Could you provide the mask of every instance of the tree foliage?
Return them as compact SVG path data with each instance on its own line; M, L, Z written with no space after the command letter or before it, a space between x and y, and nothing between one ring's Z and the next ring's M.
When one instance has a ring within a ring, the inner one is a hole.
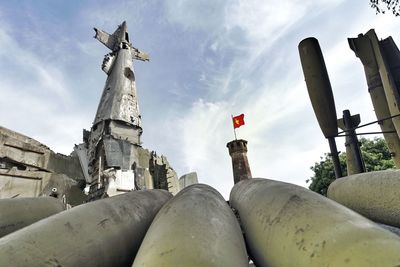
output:
M394 168L394 164L385 141L381 138L376 138L372 139L360 138L361 150L367 172ZM311 182L309 189L325 196L329 186L335 179L333 164L331 155L329 153L325 153L323 157L320 158L320 161L315 163L314 166L310 167L314 174L310 179L305 182ZM346 153L344 152L339 155L340 164L344 175L347 175L346 157Z
M380 13L385 13L386 10L391 11L395 16L399 16L400 14L400 5L399 0L370 0L370 6L374 9L375 9L377 14Z

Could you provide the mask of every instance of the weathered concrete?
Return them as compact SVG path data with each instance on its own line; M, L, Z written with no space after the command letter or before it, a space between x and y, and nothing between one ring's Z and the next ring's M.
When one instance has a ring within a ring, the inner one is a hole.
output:
M198 179L197 174L196 172L192 172L185 174L180 177L179 180L179 187L181 191L184 188L193 184L197 184L198 183Z
M181 191L163 207L157 215L148 231L136 257L133 266L160 267L160 266L169 267L181 266L200 267L223 267L248 266L248 262L244 242L239 225L233 213L221 195L214 189L209 186L201 184L196 184L185 188Z
M0 169L0 199L6 198L36 197L53 196L57 198L62 199L67 203L73 206L81 204L86 200L86 196L82 190L84 187L85 182L82 180L77 181L63 174L52 173L43 171L35 171L19 170L15 167L8 169Z
M53 173L62 173L76 180L84 180L84 175L80 166L78 157L74 154L70 156L55 153L46 146L35 140L24 135L5 128L0 126L0 163L4 164L6 169L10 169L15 166L22 170L33 171L45 171Z
M155 215L161 207L172 195L164 190L145 190L132 192L78 206L35 223L0 239L0 266L98 266L131 266L133 260L143 238Z
M226 145L228 148L232 161L233 174L234 182L235 184L241 180L250 179L252 176L247 156L247 141L242 139L238 139L240 140L234 140L230 142Z
M73 153L69 156L55 153L46 146L35 140L19 133L0 127L0 198L49 196L54 194L56 189L58 198L63 198L68 204L75 205L81 204L85 197L82 191L85 184L85 179L77 154Z
M257 267L319 267L323 266L336 267L355 267L398 266L400 262L400 238L369 220L341 205L307 189L291 184L265 179L254 178L237 183L231 191L230 203L238 212L250 252Z
M0 198L25 197L36 197L41 195L44 187L48 184L50 179L53 174L45 171L34 171L18 170L17 167L13 167L10 169L0 169Z
M61 200L51 197L36 197L32 198L18 198L0 199L0 237L2 237L17 230L29 225L44 218L48 217L52 215L60 212L64 210L64 205Z
M372 220L386 224L400 227L400 200L399 196L400 184L400 170L386 170L384 171L378 171L348 176L334 182L329 186L327 195L331 199L363 215Z

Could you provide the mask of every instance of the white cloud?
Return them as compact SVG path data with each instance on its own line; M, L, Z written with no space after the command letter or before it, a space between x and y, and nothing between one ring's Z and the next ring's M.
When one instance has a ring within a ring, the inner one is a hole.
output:
M231 172L225 170L231 170L230 160L226 146L227 140L231 139L233 135L229 114L229 104L225 102L219 102L211 103L201 99L193 104L191 108L184 117L180 121L178 131L182 135L178 138L182 153L181 155L184 159L187 172L192 171L197 171L200 181L214 186L221 192L227 194L232 183L232 176Z
M105 78L98 73L102 55L108 51L93 40L79 39L88 35L93 25L111 33L121 21L127 20L133 36L140 33L140 39L148 42L142 49L159 56L137 74L141 109L143 114L145 147L166 155L179 175L197 170L201 182L215 186L226 198L233 183L231 164L226 143L233 139L230 114L245 113L246 125L238 129L238 137L249 140L248 156L253 175L284 180L303 185L311 174L309 167L329 148L320 131L308 98L297 51L298 41L311 35L320 39L337 104L338 116L345 107L361 115L363 121L370 120L373 115L361 64L348 47L346 39L375 26L379 37L393 36L396 41L400 41L397 31L400 22L392 16L377 16L369 9L368 4L348 3L342 0L328 0L264 1L260 0L206 1L169 0L163 2L133 1L120 1L83 6L71 12L82 23L74 25L76 34L70 38L80 41L71 49L71 40L63 39L59 45L39 30L46 20L33 27L32 46L25 47L17 41L16 31L7 30L7 22L17 25L16 21L3 21L0 33L0 77L2 97L0 101L0 113L8 115L0 117L0 124L32 136L58 151L69 152L73 144L80 141L82 128L90 127ZM68 59L58 60L66 54ZM31 19L38 20L32 12ZM70 58L77 58L73 65ZM72 82L78 76L81 81ZM41 48L39 53L32 48ZM70 51L78 51L78 56Z
M206 0L191 1L185 0L165 0L166 16L168 23L174 23L178 24L188 31L193 30L212 31L210 32L218 31L218 29L224 25L225 15L225 1L221 0L208 1Z
M339 14L333 14L328 12L344 1L309 1L281 2L273 5L266 2L235 1L230 3L221 13L221 17L225 15L224 25L215 27L204 41L212 52L234 56L229 64L221 67L213 59L212 64L204 64L207 70L202 72L201 81L209 89L207 97L194 103L191 109L180 122L183 130L180 139L187 140L182 147L187 171L197 170L202 181L217 187L227 197L231 171L230 160L225 144L232 139L230 120L229 115L233 113L246 113L246 125L238 130L238 134L249 141L249 150L248 154L254 175L284 180L305 186L305 180L311 176L310 166L328 151L328 146L319 129L308 98L297 53L297 45L300 40L291 37L293 28L300 29L298 24L305 20L312 29L313 18L325 12L330 20L338 19ZM334 91L338 100L338 117L346 107L362 113L363 122L370 121L373 115L369 97L364 87L362 66L358 64L357 81L352 80L352 69L357 62L353 62L355 57L347 46L347 35L354 28L359 28L361 23L355 21L352 27L344 28L343 33L331 32L333 38L342 40L332 44L324 51L329 72L333 77ZM192 16L187 24L184 17L179 17L179 23L190 26L197 17ZM210 176L216 174L222 177L218 180L206 177L207 172ZM230 34L240 28L241 38ZM210 121L223 122L218 126L210 125ZM338 139L339 148L343 149L342 140ZM334 29L322 28L325 33ZM317 26L315 35L322 29ZM281 47L276 43L279 39L282 43ZM350 88L337 88L346 85ZM331 40L322 40L325 44ZM267 65L262 60L268 60Z
M45 61L33 52L23 47L3 28L0 33L0 57L2 64L0 64L0 73L4 73L0 77L0 82L2 85L0 103L0 114L3 114L0 119L0 125L10 128L37 139L59 152L66 153L72 152L73 144L81 141L76 139L76 133L80 133L87 117L78 115L73 99L70 93L71 88L67 87L64 80L64 75L61 69L51 62ZM11 72L13 75L3 75Z

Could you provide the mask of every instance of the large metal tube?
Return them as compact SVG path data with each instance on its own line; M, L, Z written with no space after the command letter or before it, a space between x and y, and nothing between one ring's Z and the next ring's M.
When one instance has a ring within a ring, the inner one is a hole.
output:
M340 163L337 151L334 137L338 136L338 131L337 118L333 94L323 56L317 39L313 37L304 39L300 42L298 48L302 67L308 92L316 118L325 137L328 139L331 150L332 159L334 166L336 178L342 177L342 172L340 167Z
M298 47L303 71L310 99L316 116L321 129L326 138L337 136L338 132L337 119L335 105L332 90L321 49L317 39L313 37L304 39L300 42Z
M172 195L166 191L160 190L148 190L146 191L135 191L81 205L47 218L6 236L0 239L0 266L83 266L130 266L145 234L155 215L161 207Z
M323 266L336 267L357 267L396 266L400 264L400 238L369 220L345 207L318 194L299 186L277 181L255 178L249 180L241 181L233 187L230 196L230 203L238 212L250 252L257 267L319 267Z
M361 214L374 221L395 226L400 227L400 200L399 196L400 180L400 170L385 170L359 174L351 175L340 181L335 181L329 186L327 195L331 199Z
M136 257L133 266L157 267L161 266L168 267L182 266L199 267L222 267L249 266L244 241L240 227L232 211L223 198L216 190L209 186L202 184L196 184L186 187L181 191L163 207L157 215L148 231Z
M0 199L0 238L6 235L31 224L44 218L48 217L52 215L60 212L64 210L64 204L58 199L51 197L37 197L33 198L18 198Z

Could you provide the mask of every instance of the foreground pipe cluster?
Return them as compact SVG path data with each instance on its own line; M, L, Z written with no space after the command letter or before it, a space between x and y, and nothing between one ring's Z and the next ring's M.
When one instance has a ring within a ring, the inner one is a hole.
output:
M152 190L136 191L84 204L50 216L0 238L0 266L144 266L148 267L157 266L171 267L176 266L207 266L234 267L249 266L249 255L257 267L316 267L324 266L337 267L341 266L354 267L392 267L400 265L400 237L351 210L329 199L304 188L291 184L265 179L258 178L241 181L233 187L230 197L230 207L219 193L209 185L197 184L186 187L174 197L165 190ZM238 221L231 207L238 213Z

